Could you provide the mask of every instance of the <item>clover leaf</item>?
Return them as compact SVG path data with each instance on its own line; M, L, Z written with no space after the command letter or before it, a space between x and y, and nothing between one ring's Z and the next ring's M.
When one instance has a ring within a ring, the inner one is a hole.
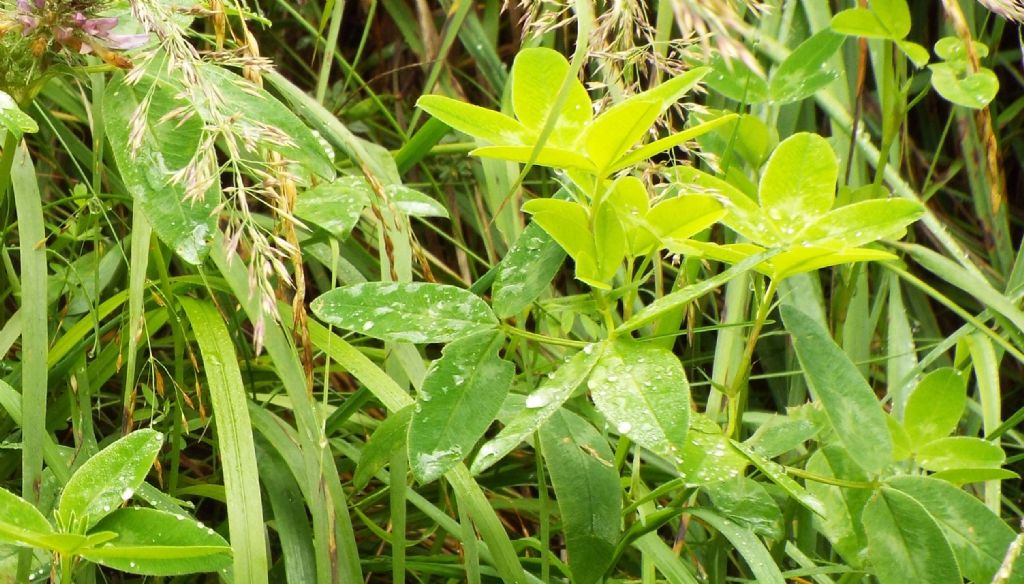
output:
M570 72L570 64L559 52L544 48L531 48L519 52L512 66L512 109L515 117L439 95L428 95L420 98L416 105L454 129L492 144L475 149L473 155L564 169L572 169L603 178L666 150L682 144L733 119L734 113L719 117L643 146L639 146L658 118L697 84L711 70L706 67L695 68L652 89L632 96L612 106L594 119L592 102L583 84L577 79L570 79L567 97L556 112L557 99L564 81ZM536 146L551 114L556 116L553 130L539 150Z
M834 151L824 138L812 133L798 133L779 144L769 159L758 187L758 202L727 182L690 167L679 167L673 170L674 177L681 188L717 193L728 211L722 222L747 241L723 245L700 242L687 242L706 257L730 263L736 263L771 248L784 248L781 253L758 265L757 270L775 279L830 266L863 261L896 259L894 255L885 251L862 247L878 240L902 237L907 227L923 213L922 205L914 201L893 198L868 200L833 209L838 176L838 164Z

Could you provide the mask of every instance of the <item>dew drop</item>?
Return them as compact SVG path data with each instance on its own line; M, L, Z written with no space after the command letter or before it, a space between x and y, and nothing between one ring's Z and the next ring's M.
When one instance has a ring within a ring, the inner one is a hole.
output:
M618 433L623 434L630 432L632 429L632 425L628 422L622 422L618 424L617 429Z
M539 392L528 395L525 403L526 407L531 409L535 409L543 407L548 404L549 398L545 395Z

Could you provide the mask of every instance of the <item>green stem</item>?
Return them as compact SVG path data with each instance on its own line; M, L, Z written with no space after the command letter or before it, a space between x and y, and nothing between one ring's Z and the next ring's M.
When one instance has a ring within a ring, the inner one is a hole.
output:
M777 278L770 278L768 287L758 308L752 328L748 337L742 358L736 372L736 377L730 388L729 423L727 434L735 439L740 439L741 421L746 404L749 388L747 384L752 364L753 354L762 329L771 310L772 304L777 288Z
M786 473L805 479L824 484L847 488L856 489L873 490L879 487L878 483L872 482L845 480L809 472L801 469L787 466L785 469Z
M523 330L510 325L503 324L501 328L506 334L546 344L578 348L586 347L589 343L582 341L577 341L535 333Z

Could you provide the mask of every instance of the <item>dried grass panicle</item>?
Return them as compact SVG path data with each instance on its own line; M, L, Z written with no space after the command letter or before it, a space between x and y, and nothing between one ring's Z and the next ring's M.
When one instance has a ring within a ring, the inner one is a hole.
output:
M159 39L161 50L144 53L136 70L130 73L129 82L138 84L147 74L172 80L180 89L176 96L183 104L164 115L156 122L180 125L197 115L203 119L199 148L191 161L166 178L169 183L184 185L186 201L195 201L207 196L213 186L220 183L221 200L215 208L225 229L225 240L229 252L240 252L247 256L250 295L259 300L263 313L255 318L254 334L257 351L261 346L266 317L278 322L280 314L277 308L278 286L293 287L301 276L294 260L298 253L294 240L293 211L295 186L300 180L291 170L295 163L267 148L268 143L293 148L295 141L278 127L240 113L225 98L217 83L205 77L204 68L208 63L241 69L246 81L239 80L238 89L258 96L261 83L260 75L271 68L271 61L260 56L253 36L246 30L239 36L227 26L222 3L214 3L203 15L213 18L218 31L215 51L201 51L190 41L191 31L180 26L174 18L176 9L156 0L131 0L133 16ZM143 99L132 117L132 147L137 150L144 140L151 99ZM268 211L291 237L277 236L277 229L265 227L256 216ZM237 46L225 48L222 44L229 33ZM216 146L220 146L224 155L218 158ZM244 13L244 7L236 3L233 7ZM285 260L293 260L291 270Z

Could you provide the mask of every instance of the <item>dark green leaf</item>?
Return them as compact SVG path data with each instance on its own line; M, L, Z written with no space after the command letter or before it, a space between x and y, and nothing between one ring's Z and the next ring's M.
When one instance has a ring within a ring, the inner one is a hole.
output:
M621 497L618 474L613 465L614 457L605 438L585 420L562 408L553 414L540 429L543 455L557 499L568 550L569 564L576 582L583 584L598 582L610 566L620 531Z
M661 348L623 340L619 340L610 345L595 366L588 383L595 404L608 420L617 433L627 436L639 445L671 460L678 460L685 445L689 423L690 401L689 386L680 362L674 354Z
M497 325L497 319L483 300L466 290L452 286L429 283L406 283L368 282L331 290L311 302L311 309L319 318L330 324L380 339L416 343L434 343L449 342L469 334L494 329Z
M409 428L408 451L411 471L422 484L437 479L465 457L491 424L508 392L515 370L514 364L499 357L499 352L505 340L504 334L497 332L484 332L460 339L448 345L441 356L429 369L419 392Z
M522 312L547 289L564 262L566 254L562 247L536 223L530 223L522 233L498 265L492 300L493 309L499 318L507 318Z
M791 333L794 347L811 391L824 408L840 442L845 445L851 457L866 470L872 473L878 473L893 461L893 448L884 413L874 393L857 368L835 343L827 331L816 321L794 306L783 303L781 310L786 329Z
M882 584L904 584L908 582L917 582L933 584L962 584L962 577L951 548L934 519L922 505L908 495L883 486L864 507L862 517L868 540L868 558L871 563L873 572Z

